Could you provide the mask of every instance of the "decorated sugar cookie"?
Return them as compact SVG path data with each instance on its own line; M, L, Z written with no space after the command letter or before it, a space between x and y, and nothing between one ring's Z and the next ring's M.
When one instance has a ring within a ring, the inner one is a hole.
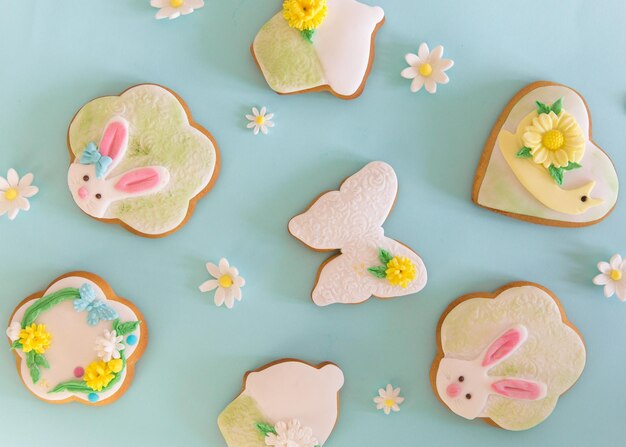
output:
M555 409L558 399L577 381L585 366L586 350L582 339L576 328L569 322L558 300L549 290L533 283L521 282L510 284L493 293L474 293L460 298L451 304L441 318L438 327L438 352L431 369L431 379L435 393L451 411L467 419L482 418L504 429L517 431L529 429L543 422Z
M546 82L539 82L528 86L515 96L498 120L484 150L477 172L472 197L475 203L490 210L519 219L541 224L556 226L587 226L601 221L613 210L618 196L619 183L615 169L610 159L592 140L590 113L584 100L577 92L565 86Z
M338 191L327 192L316 199L305 212L293 218L289 223L289 232L310 248L319 251L341 251L321 265L312 294L313 301L320 307L335 303L354 304L364 302L372 296L380 298L391 298L416 293L425 286L427 279L426 268L420 257L404 244L385 236L382 226L394 204L398 188L397 177L392 167L383 162L376 161L370 163L343 182Z
M121 224L128 230L145 237L162 237L181 229L193 212L196 202L210 190L217 177L219 169L219 154L216 143L208 131L194 122L184 102L172 91L157 85L145 84L132 87L120 95L97 98L82 107L71 122L68 133L68 143L71 160L68 175L68 184L73 197L80 209L90 216L104 222Z
M91 405L105 405L113 402L126 392L134 375L134 366L144 352L147 342L147 329L141 313L128 301L117 296L105 281L93 274L82 272L73 272L56 279L46 290L33 294L19 304L10 319L7 335L16 358L18 371L24 384L32 394L44 401L57 404L75 402Z
M373 62L375 34L385 20L382 8L367 5L355 0L285 0L281 11L263 26L255 38L251 48L252 54L268 84L276 93L289 94L325 90L342 99L354 99L362 93Z
M338 394L344 383L344 376L340 368L330 362L314 366L298 360L287 359L272 363L245 375L241 394L225 408L218 418L218 425L228 447L262 447L266 446L322 447L329 437L338 419L339 407L339 399Z

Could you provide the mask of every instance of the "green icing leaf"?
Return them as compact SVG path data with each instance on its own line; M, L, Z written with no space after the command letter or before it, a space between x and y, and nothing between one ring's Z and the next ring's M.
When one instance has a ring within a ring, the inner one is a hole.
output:
M47 360L43 355L39 354L35 354L34 359L35 364L38 366L40 366L48 369L51 367L50 366Z
M313 29L309 29L307 30L303 30L300 32L304 39L308 41L309 43L313 43L313 40L312 40L314 33L315 35L315 30Z
M561 113L563 104L563 98L559 98L557 101L552 104L551 109L556 115L559 115Z
M393 258L393 257L388 251L381 248L379 250L379 260L380 260L382 264L387 265Z
M527 147L523 147L516 153L516 157L519 158L532 158L531 148Z
M557 168L553 165L550 165L548 169L551 176L559 186L563 184L563 177L564 173L563 168Z
M86 384L84 381L70 381L64 382L59 384L51 390L50 389L49 393L56 393L66 391L76 393L83 393L88 394L94 392L94 390L88 386Z
M551 110L551 107L539 101L536 101L537 110L538 114L549 114Z
M136 330L140 323L139 321L120 323L118 318L113 324L113 328L116 332L118 336L124 336L130 334Z
M65 288L39 299L25 312L22 322L22 328L25 328L33 324L41 313L64 301L78 299L80 295L77 288Z
M36 352L32 350L26 353L26 365L29 369L35 366L35 358Z
M565 171L570 171L574 169L577 169L582 167L583 166L575 162L569 162L567 166L561 169L567 170Z
M41 375L39 367L35 365L32 365L34 366L30 368L30 375L33 382L34 383L36 384L39 380Z
M265 437L269 434L276 434L274 427L268 424L264 423L258 423L257 422L256 427L263 435Z
M371 274L380 279L382 279L386 278L386 273L387 267L385 266L379 266L375 267L371 267L367 269Z
M15 341L14 341L11 346L11 349L22 349L23 347L19 339Z

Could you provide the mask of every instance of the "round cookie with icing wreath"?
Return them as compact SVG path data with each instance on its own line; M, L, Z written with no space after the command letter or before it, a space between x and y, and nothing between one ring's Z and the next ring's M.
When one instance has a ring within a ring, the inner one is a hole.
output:
M118 223L135 234L153 238L166 236L180 229L190 217L197 201L210 190L217 177L219 169L219 152L214 139L208 131L193 121L186 105L174 92L158 85L144 84L130 88L118 96L108 96L95 99L82 107L71 122L68 132L68 144L71 160L68 175L68 185L74 200L81 210L95 219L110 223Z
M568 87L548 82L537 82L526 87L514 97L498 120L485 147L477 172L471 197L475 203L490 210L519 219L545 225L571 227L592 225L604 219L613 209L617 201L619 185L616 169L610 159L592 139L590 111L580 94Z
M426 267L418 254L402 243L385 236L382 226L394 205L398 189L398 180L392 166L380 161L370 163L342 183L339 190L325 193L318 197L305 212L291 219L288 226L290 234L312 249L319 251L341 251L323 263L318 272L316 283L312 292L312 300L319 306L326 306L334 303L353 304L364 302L373 296L386 299L417 293L426 285L427 279Z
M254 447L275 446L320 447L325 444L337 422L339 410L339 399L338 394L344 383L344 375L340 368L331 363L323 363L316 366L295 359L285 359L274 362L254 371L245 374L242 393L224 409L218 418L218 425L228 447Z
M488 422L504 429L516 431L529 429L543 422L554 410L561 395L573 386L583 371L586 360L586 349L581 336L575 326L569 322L559 301L549 290L539 285L527 282L510 283L494 293L475 293L461 297L449 306L439 321L437 333L438 352L431 368L431 382L436 395L451 411L467 419L483 418Z
M33 294L20 303L11 317L7 333L21 379L30 392L43 401L56 404L78 402L89 405L105 405L113 402L126 392L134 375L134 367L146 348L148 336L146 325L140 312L132 303L118 296L104 280L94 274L83 272L72 272L55 279L46 290Z
M355 0L284 0L283 9L264 25L254 39L251 49L255 61L270 87L279 94L289 94L319 91L328 91L341 99L354 99L362 93L373 62L375 35L384 22L384 11L379 7L367 5Z

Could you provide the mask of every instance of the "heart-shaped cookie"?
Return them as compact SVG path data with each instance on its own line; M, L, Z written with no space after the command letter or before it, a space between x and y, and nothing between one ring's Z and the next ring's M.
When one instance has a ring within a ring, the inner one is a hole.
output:
M612 161L592 139L590 112L584 99L580 94L569 87L549 82L537 82L526 87L513 98L497 121L487 142L477 170L472 193L472 200L478 205L504 215L539 224L567 227L576 227L593 225L608 216L616 204L619 187L618 177Z

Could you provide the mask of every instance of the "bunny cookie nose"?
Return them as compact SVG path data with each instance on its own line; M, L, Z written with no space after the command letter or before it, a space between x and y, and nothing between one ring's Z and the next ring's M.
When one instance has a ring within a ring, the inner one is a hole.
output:
M460 394L461 390L461 387L457 384L451 384L446 388L446 392L448 396L452 398L456 397Z
M87 188L83 186L84 187L79 188L78 190L78 194L81 199L85 199L87 197L88 193L88 192Z

